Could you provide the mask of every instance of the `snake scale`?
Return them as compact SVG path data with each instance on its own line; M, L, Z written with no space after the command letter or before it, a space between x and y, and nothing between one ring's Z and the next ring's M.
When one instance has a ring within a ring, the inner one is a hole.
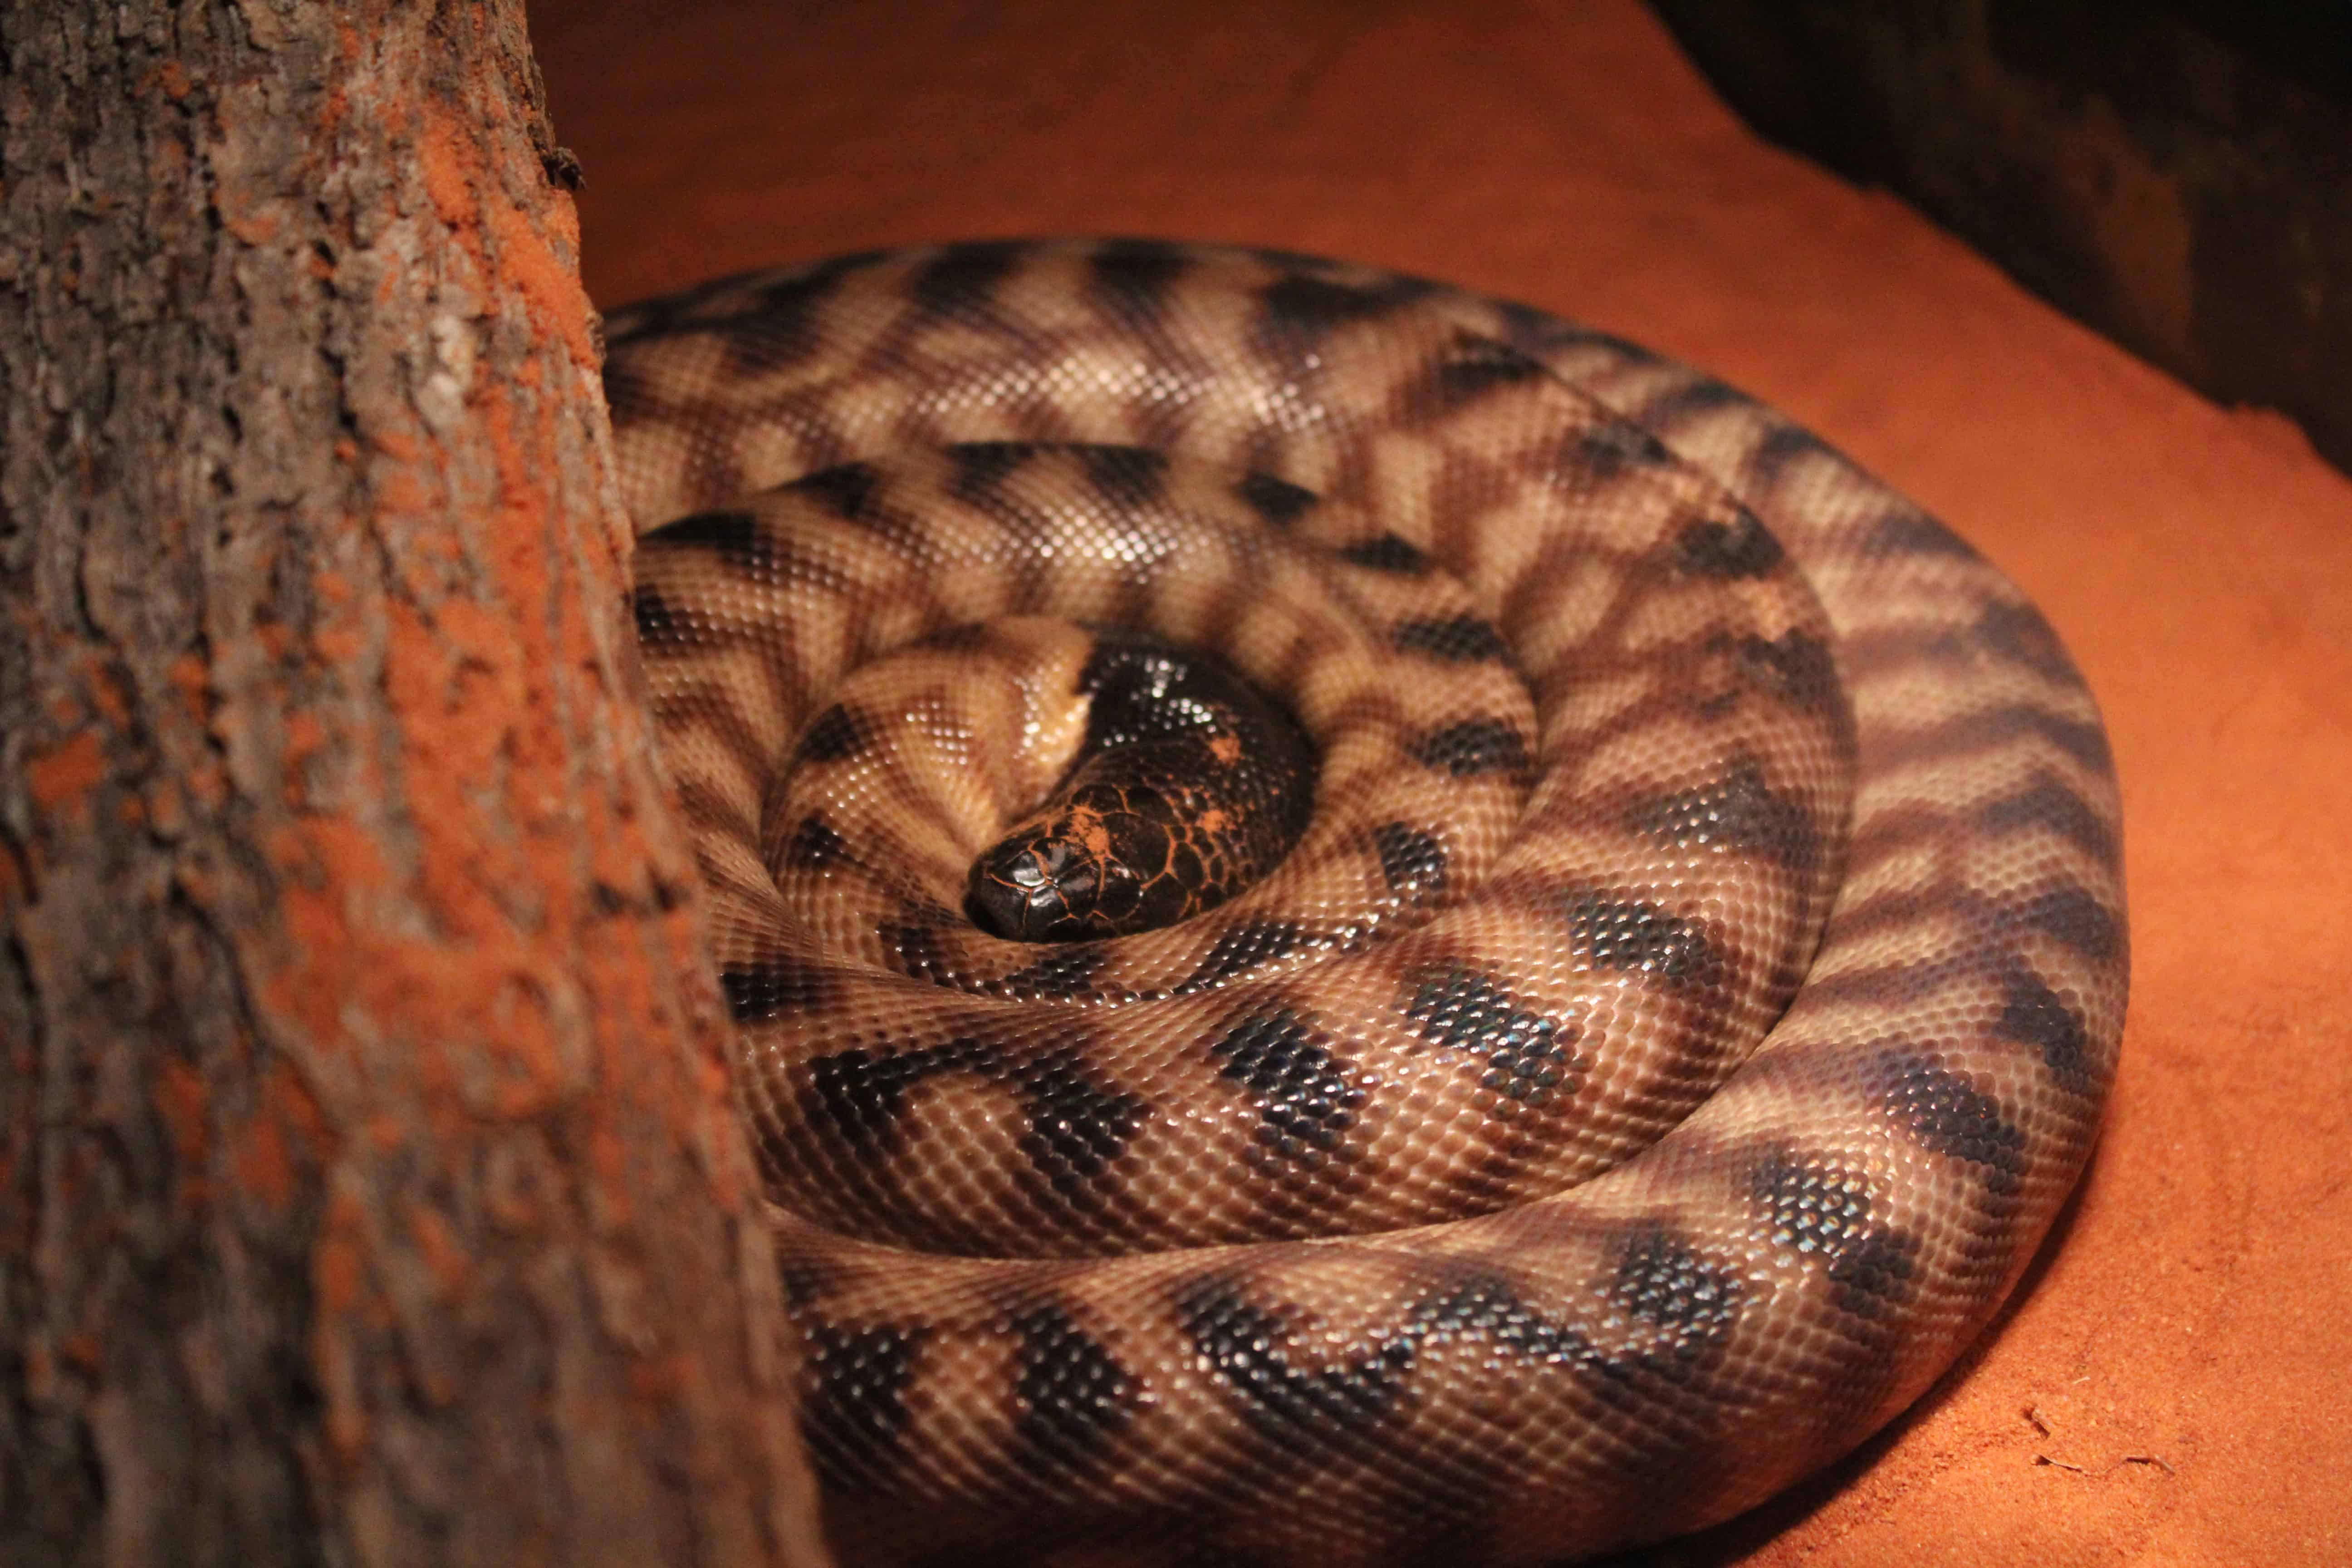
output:
M1919 1394L1989 1321L2084 1167L2113 1075L2127 983L2117 798L2095 702L2043 618L1966 543L1801 430L1717 382L1602 332L1418 279L1286 253L1130 241L1047 241L874 253L719 281L613 314L606 375L625 500L640 532L633 601L660 746L709 888L719 967L739 1028L738 1086L769 1179L787 1303L806 1350L796 1406L845 1564L1386 1565L1561 1563L1723 1520L1851 1448ZM1108 712L1173 692L1180 718L1127 726L1192 749L1214 789L1150 759L1070 795ZM1034 901L1066 873L1139 921L1003 932L972 912L989 877ZM1242 776L1252 702L1295 734L1306 795ZM1007 826L1044 810L1064 837L972 871ZM1195 699L1152 649L1200 655L1241 696ZM1103 851L1117 830L1142 835L1141 869Z

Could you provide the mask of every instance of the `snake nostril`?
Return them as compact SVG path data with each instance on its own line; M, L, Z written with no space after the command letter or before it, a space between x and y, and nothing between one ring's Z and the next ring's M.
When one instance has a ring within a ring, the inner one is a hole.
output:
M1424 282L1306 258L1129 242L987 242L718 283L614 320L607 387L642 521L633 605L661 753L696 848L791 1321L808 1357L778 1392L817 1459L845 1561L1256 1563L1575 1561L1714 1521L1866 1436L1981 1326L2084 1166L2114 1067L2128 959L2112 761L2088 691L2042 617L1952 534L1730 388L1601 332ZM1010 437L1024 430L1166 438L1167 451ZM811 451L854 458L793 479Z
M1040 808L973 860L964 906L974 925L1000 938L1031 942L1097 940L1165 927L1215 907L1260 879L1286 855L1306 824L1313 754L1295 719L1215 657L1129 630L1105 630L1079 683L1089 698L1087 737L1061 784Z

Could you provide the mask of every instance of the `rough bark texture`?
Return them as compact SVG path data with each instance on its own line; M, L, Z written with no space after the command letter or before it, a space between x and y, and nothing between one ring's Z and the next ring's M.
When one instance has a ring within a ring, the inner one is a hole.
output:
M514 0L323 5L293 0L44 0L0 17L0 1561L11 1563L812 1563L808 1506L783 1396L786 1346L752 1171L726 1096L723 1018L703 962L690 867L650 765L621 608L625 560L571 205Z

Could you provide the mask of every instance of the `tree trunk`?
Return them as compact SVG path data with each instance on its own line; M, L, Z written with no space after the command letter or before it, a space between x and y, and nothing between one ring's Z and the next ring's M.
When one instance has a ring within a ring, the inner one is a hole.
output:
M753 1170L724 1082L725 1020L707 968L692 867L650 761L623 605L626 552L572 209L516 0L40 0L0 11L0 1562L11 1563L817 1563L790 1414L788 1347Z

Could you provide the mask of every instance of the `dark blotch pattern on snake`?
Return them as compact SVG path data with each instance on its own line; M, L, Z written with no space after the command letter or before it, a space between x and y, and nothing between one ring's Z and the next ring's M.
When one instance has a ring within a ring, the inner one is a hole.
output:
M641 531L634 605L665 760L697 845L804 1363L797 1406L845 1563L1393 1565L1557 1563L1721 1520L1852 1447L1923 1391L1995 1312L2081 1171L2113 1076L2126 982L2117 799L2095 708L2055 637L2017 590L1950 533L1768 409L1619 339L1423 281L1286 254L1114 241L986 244L864 256L718 282L614 314L607 374L624 490Z

